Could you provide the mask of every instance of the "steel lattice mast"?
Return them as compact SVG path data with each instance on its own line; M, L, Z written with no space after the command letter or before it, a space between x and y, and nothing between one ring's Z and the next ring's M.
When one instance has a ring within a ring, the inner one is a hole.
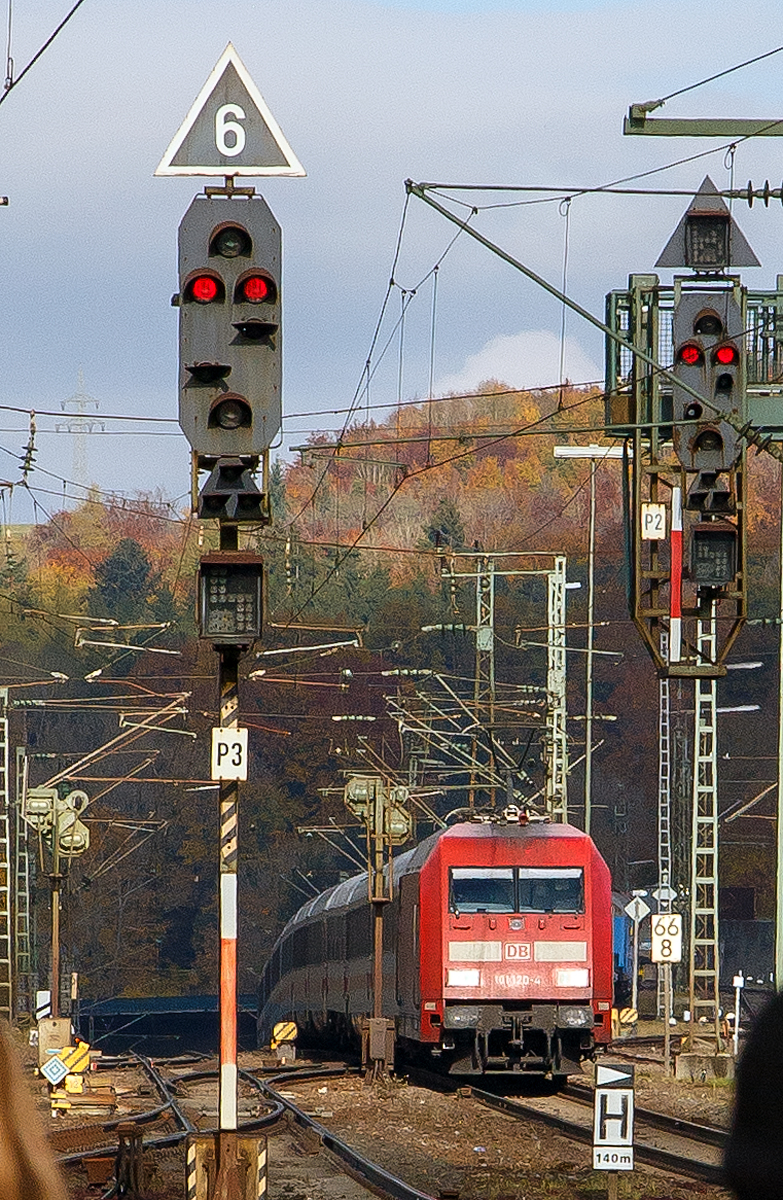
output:
M719 1048L722 1043L719 1018L718 881L718 835L716 679L695 679L694 747L692 813L690 960L689 984L691 1021L688 1042L692 1049L700 1017L705 1016L712 1022L715 1045ZM697 628L697 653L704 662L713 662L716 646L716 621L714 607L709 621L699 620Z
M556 822L568 822L567 780L568 758L566 727L566 639L565 626L566 604L566 556L555 556L554 568L547 576L548 598L547 682L546 788L545 792L547 810Z
M664 675L659 681L659 756L657 824L658 838L658 912L669 914L672 910L671 882L672 878L671 835L671 739L670 716L670 680ZM664 970L659 969L657 981L657 1016L667 1020L670 1014L665 1011L665 979ZM662 629L660 637L661 658L668 659L668 632Z

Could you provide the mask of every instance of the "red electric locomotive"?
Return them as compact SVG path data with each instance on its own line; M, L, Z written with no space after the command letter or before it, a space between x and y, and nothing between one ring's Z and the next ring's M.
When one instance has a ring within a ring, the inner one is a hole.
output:
M562 1076L579 1069L580 1062L611 1037L612 969L611 883L608 869L589 836L573 827L509 815L505 821L466 822L443 829L393 861L394 898L384 912L384 1016L394 1017L398 1045L407 1056L437 1056L452 1074L469 1075L513 1071ZM278 1020L294 1018L306 1040L335 1045L356 1034L372 1003L372 935L366 873L339 884L304 906L287 924L263 973L259 1028L265 1038Z

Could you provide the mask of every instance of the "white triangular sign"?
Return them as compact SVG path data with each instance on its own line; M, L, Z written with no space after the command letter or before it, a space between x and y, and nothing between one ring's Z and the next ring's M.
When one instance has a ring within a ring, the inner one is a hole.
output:
M229 43L169 146L154 174L160 176L302 176L306 174L233 46Z
M626 1069L619 1069L603 1064L597 1064L596 1071L596 1087L599 1088L623 1083L627 1086L632 1086L633 1082L632 1070Z

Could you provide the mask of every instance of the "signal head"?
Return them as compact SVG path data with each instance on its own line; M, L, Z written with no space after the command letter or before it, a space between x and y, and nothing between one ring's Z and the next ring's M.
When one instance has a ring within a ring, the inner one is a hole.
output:
M279 433L281 418L281 231L266 203L260 197L224 199L198 196L179 225L179 420L202 469L211 468L219 459L236 457L253 466ZM230 513L221 507L222 518L239 519L239 500Z
M225 289L219 277L211 273L201 272L192 277L186 284L183 290L183 297L186 303L189 301L204 305L216 302L222 302L225 297Z
M697 365L703 361L703 353L700 347L695 343L687 343L679 349L679 361L690 366Z
M239 225L226 223L215 228L210 240L209 251L210 256L218 256L226 258L249 257L252 253L252 241L247 231Z
M208 425L212 428L217 428L229 431L252 426L252 411L250 406L242 396L227 393L213 402L209 412Z
M253 303L258 303L271 299L273 290L272 281L262 275L250 275L239 284L239 291L241 299Z

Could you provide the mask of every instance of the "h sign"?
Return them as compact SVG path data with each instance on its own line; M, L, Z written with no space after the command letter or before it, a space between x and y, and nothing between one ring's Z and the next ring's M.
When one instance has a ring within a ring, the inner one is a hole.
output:
M594 1145L633 1145L633 1108L634 1094L631 1089L618 1089L596 1089L595 1094L594 1119Z
M618 1064L598 1064L596 1070L594 1101L593 1147L593 1168L601 1170L632 1170L634 1165L633 1138L634 1105L633 1068Z
M235 728L212 728L211 779L216 780L233 779L243 781L247 781L248 737L248 730Z

